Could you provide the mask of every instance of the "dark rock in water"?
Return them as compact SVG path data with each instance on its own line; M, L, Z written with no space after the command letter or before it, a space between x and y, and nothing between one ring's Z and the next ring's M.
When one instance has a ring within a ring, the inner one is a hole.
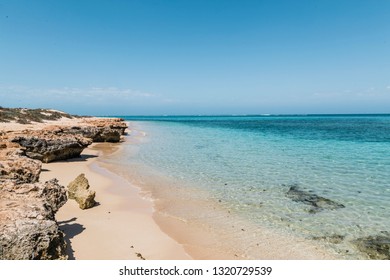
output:
M341 208L345 208L345 206L344 205L331 200L303 190L298 189L298 185L294 184L295 185L291 185L289 190L286 194L286 196L296 202L300 202L311 206L313 207L309 210L309 213L313 213L313 214L323 210L333 210Z
M314 240L321 240L335 244L339 244L340 243L344 240L345 236L336 234L332 234L334 235L324 236L316 236L311 238Z
M370 259L383 260L390 260L390 232L385 231L378 235L359 238L353 241L354 245L362 252L366 254Z

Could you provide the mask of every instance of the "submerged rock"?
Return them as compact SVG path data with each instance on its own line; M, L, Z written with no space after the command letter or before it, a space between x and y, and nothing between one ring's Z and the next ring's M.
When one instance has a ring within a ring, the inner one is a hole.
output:
M322 240L330 243L337 244L341 243L345 238L345 236L336 234L331 234L333 235L319 236L315 236L311 238L314 240Z
M291 185L289 190L286 194L286 196L296 202L298 202L306 204L312 206L312 208L308 211L311 213L316 213L323 210L333 210L346 207L342 204L331 200L330 199L319 196L310 192L298 189L298 185L294 184L295 185Z
M68 193L69 199L75 199L79 205L80 209L87 209L93 207L96 203L94 199L95 197L95 191L89 190L90 186L88 181L84 174L82 173L74 180L68 185Z
M52 180L44 183L24 184L17 184L12 181L5 181L0 183L0 259L15 260L42 259L67 259L66 251L66 244L63 233L59 229L54 217L55 213L67 201L65 188L59 185L57 179Z
M362 252L366 254L370 259L383 260L390 260L390 232L385 231L380 234L375 236L371 236L359 238L353 241L353 244Z

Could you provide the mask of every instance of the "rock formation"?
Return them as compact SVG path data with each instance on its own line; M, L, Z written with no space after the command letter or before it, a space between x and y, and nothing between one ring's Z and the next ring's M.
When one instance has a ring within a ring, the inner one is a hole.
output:
M0 259L66 259L67 255L65 254L66 244L55 220L54 215L57 211L67 200L65 188L54 179L45 183L38 183L42 162L25 157L25 150L20 148L17 144L9 142L3 141L6 135L3 132L0 147Z
M11 141L20 145L25 148L27 156L33 159L37 159L41 161L46 163L58 160L63 160L72 158L79 157L81 153L86 147L93 142L89 139L73 135L65 136L61 136L53 134L47 133L31 132L26 134L23 136L18 136L14 137Z
M24 184L17 184L12 181L3 181L0 185L0 259L13 259L17 260L38 259L67 259L65 252L66 244L63 238L63 233L59 231L58 226L54 218L55 212L67 201L65 188L59 185L56 179L44 183Z
M85 148L93 142L119 142L128 125L120 118L108 119L87 118L85 119L77 119L76 126L64 125L48 125L40 130L27 130L15 132L1 132L0 137L0 149L4 146L6 142L11 142L24 149L24 154L31 159L36 159L46 163L78 157Z
M67 200L65 187L59 185L56 179L43 183L38 182L42 164L57 160L63 160L80 156L84 148L93 142L119 142L127 127L122 119L112 119L78 118L53 110L45 110L9 109L0 108L0 122L34 123L29 130L18 129L14 131L5 126L4 131L0 131L0 259L66 259L64 235L60 230L55 220L55 213ZM75 198L79 204L81 209L89 208L95 205L95 192L90 190L88 182L84 175L80 175L75 181L75 192L69 191L70 196ZM46 120L53 120L65 117L55 125L40 123ZM66 121L72 118L71 122Z
M96 203L94 199L95 197L95 191L89 190L90 186L88 181L84 174L82 173L74 180L68 185L68 195L69 199L75 199L79 205L80 209L87 209L93 207Z
M75 126L67 128L63 128L62 133L66 134L79 135L88 138L92 139L93 142L111 142L113 143L121 141L121 136L125 134L125 132L127 125L122 119L116 118L118 119L97 119L85 120L82 126Z
M7 180L11 180L17 183L33 183L38 181L41 170L42 162L28 158L24 156L24 152L20 149L16 148L7 148L7 144L4 143L3 145L0 145L0 182Z

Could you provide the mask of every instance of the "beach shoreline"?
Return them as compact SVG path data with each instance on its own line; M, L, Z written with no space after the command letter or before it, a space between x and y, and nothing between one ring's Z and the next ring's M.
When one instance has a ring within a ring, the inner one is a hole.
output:
M235 259L239 260L252 259L294 259L298 260L309 259L336 259L340 257L309 240L280 235L263 227L249 223L223 207L219 201L213 201L207 193L192 189L188 186L175 185L175 182L168 179L162 174L158 174L146 166L122 166L117 159L106 162L102 155L100 165L121 177L141 190L141 196L152 200L154 210L153 217L160 229L183 246L185 250L193 259L206 260L220 260ZM126 138L120 150L135 146L149 136L143 131L131 126L132 134ZM115 155L121 155L119 150Z
M89 209L81 210L75 200L69 200L56 212L56 220L60 228L65 234L68 258L79 260L108 260L113 259L146 260L185 260L196 259L200 260L249 259L292 259L296 260L311 259L337 259L341 257L322 248L318 243L305 239L281 235L243 220L223 207L220 201L213 201L207 192L201 193L197 190L181 186L171 186L172 182L150 171L146 165L133 169L121 164L115 157L122 156L126 153L126 157L132 156L125 147L136 146L149 135L127 123L131 132L118 143L94 143L85 148L79 157L42 164L39 182L45 182L54 178L58 179L60 185L66 186L83 172L88 180L92 191L96 191L96 205ZM62 121L36 125L32 124L27 128L39 130L48 125L62 125ZM12 124L7 124L3 130L12 130ZM17 131L26 126L17 124ZM75 123L68 120L64 124L71 125Z
M61 229L65 233L69 248L68 253L71 259L84 259L88 260L109 259L191 259L182 246L162 232L153 219L153 204L139 195L139 189L115 174L99 166L99 157L112 153L115 149L120 149L119 144L103 143L94 144L83 151L80 159L75 159L64 162L56 162L43 165L43 169L48 171L43 172L41 176L41 182L53 177L57 178L61 184L66 185L82 172L89 181L92 190L96 191L96 206L82 211L74 200L70 200L57 212L56 217Z
M31 248L22 245L2 251L2 259L40 259L42 253L43 259L110 260L176 259L187 260L192 258L184 251L181 245L160 230L153 218L153 202L139 195L139 189L115 174L98 165L98 158L120 150L120 135L124 135L126 125L117 118L77 118L63 117L53 121L44 119L37 123L28 121L25 125L14 121L0 122L1 164L1 190L16 194L19 187L27 188L26 195L20 195L20 205L28 205L30 196L37 196L37 212L47 208L52 212L41 212L42 214L29 213L27 208L19 209L15 203L15 209L2 209L1 223L2 229L7 229L17 213L21 213L17 224L27 223L26 238L21 242L27 242ZM96 193L93 207L82 210L75 200L67 198L66 192L68 184L80 174L84 174L89 182L90 190ZM46 215L44 222L51 226L40 233L32 226L29 219L25 220L25 215L37 215L38 219L33 224L43 224L40 220ZM40 237L37 244L29 238L41 234L43 239L48 238L47 248L40 249ZM14 230L3 232L5 238L19 238L17 225ZM46 188L49 181L59 196L50 198L45 194L54 192ZM11 202L1 199L1 206L7 205ZM15 113L23 116L23 110L15 109ZM52 239L50 230L55 230L56 236ZM53 256L49 251L54 246L56 251ZM46 109L44 116L49 115L51 111ZM32 166L27 168L26 163Z

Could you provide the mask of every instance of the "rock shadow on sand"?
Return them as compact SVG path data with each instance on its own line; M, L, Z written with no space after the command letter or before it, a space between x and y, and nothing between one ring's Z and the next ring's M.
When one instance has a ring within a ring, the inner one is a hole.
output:
M96 155L84 154L77 157L71 158L66 160L66 162L73 162L88 161L86 160L93 158L97 158L98 156Z
M65 239L67 245L66 252L67 255L69 260L75 260L74 254L74 250L72 248L71 243L71 239L85 230L85 227L82 225L77 223L73 223L78 219L75 217L74 218L64 221L59 221L58 223L60 230L64 232L65 236L64 237L64 241Z

